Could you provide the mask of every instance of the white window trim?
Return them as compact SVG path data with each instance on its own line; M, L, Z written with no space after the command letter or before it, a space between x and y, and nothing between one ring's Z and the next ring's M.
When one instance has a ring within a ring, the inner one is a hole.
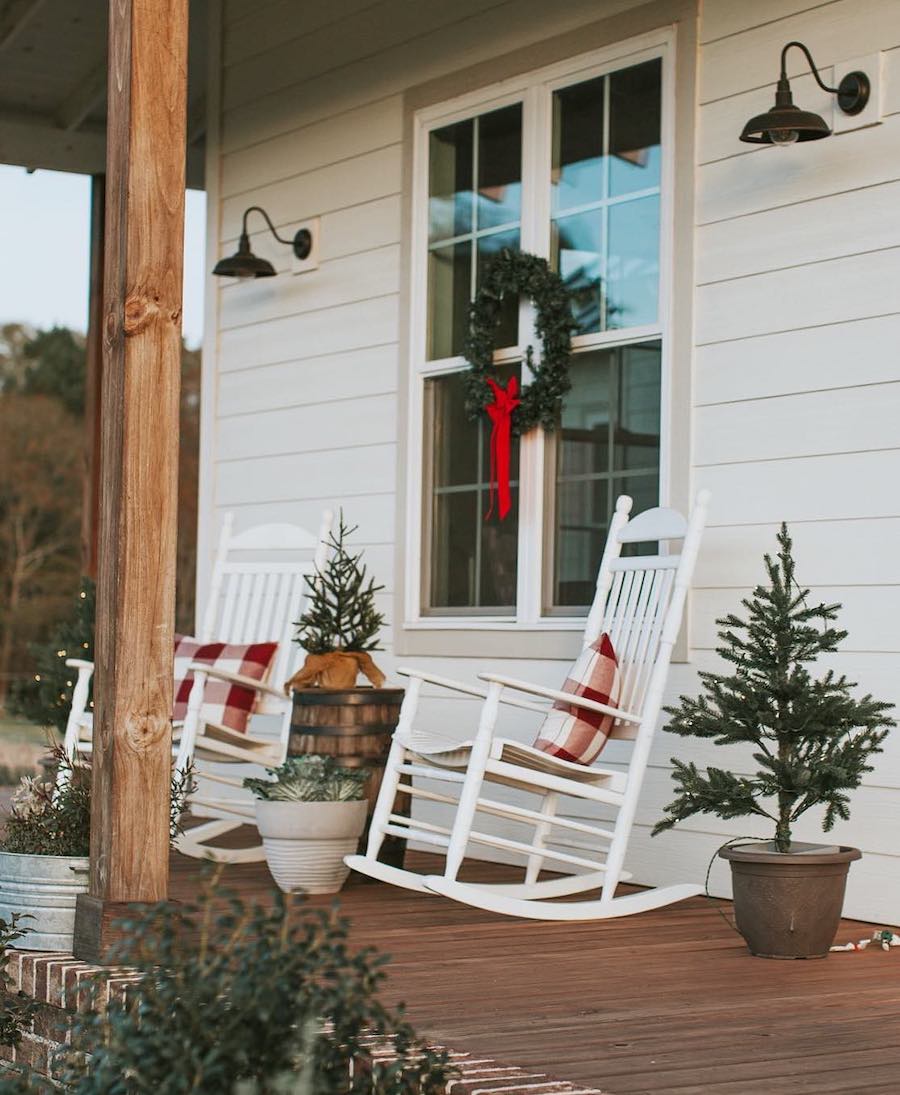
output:
M543 616L544 486L544 441L538 429L521 439L519 481L535 484L532 490L520 491L517 601L515 615L421 615L423 558L424 380L464 368L462 356L428 362L426 351L427 299L428 131L517 102L523 102L521 249L550 257L550 187L535 187L541 167L550 163L552 91L657 57L662 58L660 256L658 324L575 337L573 349L603 348L659 337L662 345L660 409L660 506L669 504L672 475L670 455L672 431L672 307L675 157L675 28L670 26L529 72L417 111L413 118L411 252L410 256L408 410L406 520L405 629L412 631L583 631L584 616ZM498 361L517 358L533 338L530 307L524 303L520 323L523 346L496 356Z

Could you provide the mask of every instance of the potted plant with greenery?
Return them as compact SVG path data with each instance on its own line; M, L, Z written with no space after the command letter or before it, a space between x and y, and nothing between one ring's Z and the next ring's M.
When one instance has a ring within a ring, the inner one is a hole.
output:
M795 842L793 825L807 810L822 809L822 829L828 833L838 819L849 819L849 791L858 787L894 721L886 715L892 705L854 694L855 684L830 669L815 678L807 667L821 655L835 653L848 633L833 626L840 604L808 604L809 591L797 586L791 539L785 524L778 533L778 557L764 556L768 580L742 602L747 618L731 615L719 620L720 657L734 669L729 675L701 671L703 692L697 698L682 696L677 707L668 708L671 733L751 748L757 770L749 775L672 759L677 796L653 831L658 833L695 814L712 814L727 820L745 816L766 819L775 826L772 841L726 846L718 853L731 863L736 924L754 955L777 958L825 957L840 921L849 863L861 857L858 848Z
M88 889L91 798L91 770L89 765L71 760L60 745L51 750L52 767L58 772L56 784L38 777L24 776L13 796L0 841L0 919L12 922L16 916L22 917L20 948L50 951L71 951L73 939L76 897ZM190 771L172 776L171 834L173 838L180 832L181 812L193 782Z
M391 737L399 718L404 689L383 687L385 676L372 660L371 652L380 649L379 634L386 620L377 608L376 595L382 588L369 577L360 552L350 551L348 541L357 528L348 526L341 511L337 532L331 533L329 559L320 572L306 578L309 588L308 609L298 622L296 641L307 652L303 666L285 685L286 693L294 692L289 754L297 756L313 754L332 755L344 766L367 768L370 774L365 791L370 815L378 796ZM402 867L406 841L390 836L383 846L380 858L394 866ZM409 810L409 797L401 794L395 808L399 813ZM362 687L356 686L360 673L371 683Z
M0 845L0 918L11 921L15 916L30 917L20 925L24 930L18 945L27 949L68 952L72 947L76 897L88 889L90 826L90 771L82 765L72 766L62 749L54 751L56 762L67 777L57 790L52 783L33 776L24 776L13 796Z
M343 861L344 856L354 852L366 821L367 807L364 788L368 773L365 769L340 767L331 756L310 755L290 758L279 768L267 770L269 779L245 778L244 783L256 796L256 817L270 871L279 888L285 892L300 890L312 894L333 893L339 891L349 872Z

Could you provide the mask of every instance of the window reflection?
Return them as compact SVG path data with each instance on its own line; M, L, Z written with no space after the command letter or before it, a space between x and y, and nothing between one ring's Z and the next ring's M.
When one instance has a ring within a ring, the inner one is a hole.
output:
M596 575L616 497L623 492L633 496L635 513L658 504L660 413L660 343L652 342L581 354L574 358L570 372L573 387L565 402L555 449L555 501L551 606L583 608L591 603Z
M573 315L581 334L655 323L658 310L661 62L656 59L554 92L553 111L553 168L551 180L552 261L573 294Z

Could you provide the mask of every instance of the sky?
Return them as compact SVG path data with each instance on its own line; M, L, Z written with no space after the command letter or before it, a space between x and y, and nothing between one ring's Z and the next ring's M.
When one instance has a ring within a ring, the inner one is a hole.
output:
M29 174L24 168L0 165L0 305L0 323L21 322L41 329L63 324L84 333L87 321L89 259L90 181L88 176L41 170ZM195 348L202 339L205 272L205 193L189 190L186 197L183 331L188 347Z

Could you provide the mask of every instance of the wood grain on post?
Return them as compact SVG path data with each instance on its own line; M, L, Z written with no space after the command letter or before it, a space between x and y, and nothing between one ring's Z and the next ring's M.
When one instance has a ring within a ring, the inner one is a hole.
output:
M102 946L101 914L110 904L158 901L167 894L175 577L187 53L187 0L110 0L109 78L100 517L90 895L79 908L82 929L93 924Z

